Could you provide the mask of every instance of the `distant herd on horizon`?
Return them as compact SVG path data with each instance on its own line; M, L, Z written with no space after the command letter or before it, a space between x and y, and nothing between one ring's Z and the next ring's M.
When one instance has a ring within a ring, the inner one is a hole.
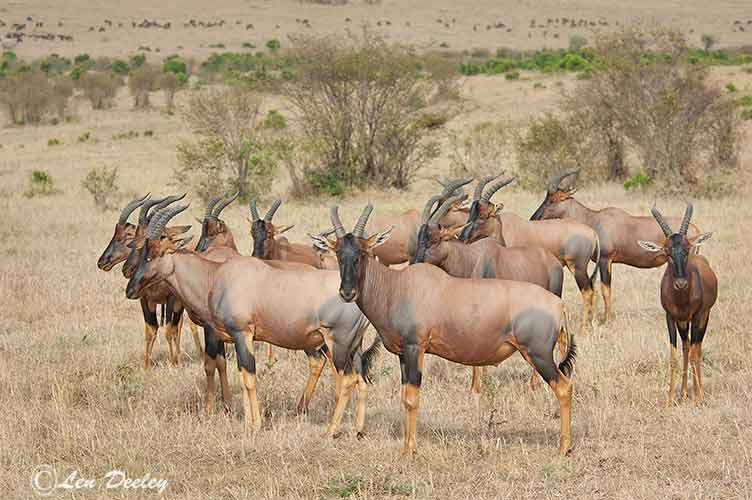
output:
M262 422L256 391L255 340L282 348L305 351L310 372L296 410L306 413L323 368L329 361L335 376L336 405L325 435L339 436L342 418L354 390L357 394L354 425L359 439L364 435L369 368L381 345L400 359L401 399L405 410L403 454L414 455L424 355L432 354L472 368L471 391L479 418L483 366L497 365L518 351L532 368L531 389L543 378L559 402L560 430L559 451L563 456L571 450L571 405L577 348L561 295L565 268L573 275L583 299L577 337L582 341L595 315L595 278L600 273L605 323L612 320L611 280L613 263L651 269L667 263L660 287L660 300L665 311L670 347L667 405L675 404L678 366L678 331L683 351L681 398L687 398L689 365L693 376L692 401L702 403L701 348L711 309L717 298L717 279L707 259L697 251L711 236L692 225L693 205L688 203L682 217L664 217L654 205L649 216L634 216L618 208L589 209L574 199L577 170L568 170L551 178L544 200L528 221L503 209L491 197L516 178L493 175L477 180L471 198L464 189L474 178L438 179L442 187L420 210L371 217L373 205L366 205L351 232L343 227L337 206L330 208L331 228L321 233L309 227L313 244L292 243L283 234L292 226L277 226L272 221L282 202L278 198L261 218L255 197L249 205L253 256L242 255L220 213L238 196L212 199L206 208L197 242L185 235L191 226L168 226L169 221L189 206L177 204L186 195L135 199L122 209L111 240L97 262L105 272L122 262L127 298L140 300L145 324L144 368L148 368L160 321L156 313L159 304L172 364L178 364L183 313L187 313L197 350L202 352L207 383L205 412L214 412L214 374L218 372L225 411L230 407L224 343L235 344L246 426L259 429ZM363 346L364 333L370 324L378 334L370 346ZM204 329L204 348L200 343L196 325ZM138 221L127 220L139 208ZM589 275L589 261L596 263Z

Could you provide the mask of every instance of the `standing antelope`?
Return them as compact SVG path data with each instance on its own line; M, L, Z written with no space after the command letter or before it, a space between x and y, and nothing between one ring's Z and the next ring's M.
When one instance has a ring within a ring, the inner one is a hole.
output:
M568 269L574 277L583 301L579 332L580 336L585 333L586 325L591 322L594 297L593 287L598 268L594 268L592 274L588 276L588 264L592 258L597 262L600 251L599 238L595 231L586 225L573 220L540 221L528 222L512 213L501 212L503 205L491 203L491 197L501 188L512 182L516 177L511 177L496 182L483 191L483 186L476 190L468 215L465 228L459 236L460 240L471 243L487 237L493 238L508 247L530 246L543 248L558 258L562 265Z
M651 209L652 215L665 236L662 245L651 241L638 240L638 244L647 251L661 256L669 262L663 275L661 283L661 302L665 311L670 344L669 384L667 406L672 405L675 399L675 375L677 366L677 328L682 341L683 361L681 395L684 399L687 395L688 364L691 360L693 371L693 402L699 405L703 398L700 363L702 342L706 331L710 311L717 298L717 279L706 258L691 252L710 238L713 233L703 233L691 238L687 237L694 206L689 203L677 232L674 232L669 224L653 205Z
M97 264L100 269L108 271L121 262L126 262L131 250L130 246L142 236L145 226L149 222L150 209L166 206L181 198L176 196L170 196L158 199L150 199L148 193L145 197L131 201L121 212L113 236L100 257ZM151 355L160 324L157 314L157 306L162 304L162 325L166 322L165 335L168 342L171 361L174 365L178 365L180 350L180 333L182 326L183 309L181 304L173 299L165 289L153 289L142 297L140 301L144 322L145 340L144 367L149 368ZM139 218L139 224L135 226L127 221L134 209L141 207ZM201 347L195 325L189 323L197 350L201 353ZM169 228L169 233L176 236L188 228ZM126 273L126 265L124 265L124 276Z
M561 181L578 173L580 169L573 169L555 176L549 184L545 199L531 217L530 221L538 221L548 219L569 219L588 225L597 233L600 243L600 257L596 260L600 274L605 313L603 321L610 321L613 315L611 295L612 267L614 263L627 265L639 268L652 268L662 266L666 261L666 256L660 253L649 252L637 244L638 240L658 242L663 240L663 234L659 226L651 216L632 216L620 208L610 207L599 210L591 210L572 198L576 191L574 187L567 189L561 187ZM694 225L690 225L688 234L693 239L699 232ZM666 220L671 224L679 224L679 217L670 217Z
M551 253L540 247L505 247L498 241L487 237L468 245L456 239L464 227L444 228L439 222L464 196L455 196L446 201L431 215L434 204L441 201L441 195L430 198L424 209L415 252L411 259L411 264L425 262L439 267L452 276L460 278L499 279L534 283L561 298L563 279L563 270L559 261ZM481 370L474 366L472 389L479 421L480 419L480 380ZM529 385L534 388L538 380L534 369Z
M335 368L337 403L326 433L337 435L348 401L348 397L354 386L358 385L358 400L356 412L356 430L360 436L364 429L368 374L371 359L378 346L376 342L365 352L361 352L362 336L369 323L355 305L344 303L338 295L339 278L337 272L319 270L297 263L283 263L288 269L279 269L257 258L236 256L219 263L183 248L184 241L161 237L166 223L177 214L186 209L188 205L164 209L150 223L138 265L126 288L127 297L133 299L157 284L164 283L184 301L189 312L205 326L209 326L221 342L234 342L243 396L245 421L257 428L262 424L256 393L256 364L252 349L253 340L264 341L287 349L308 350L323 348ZM322 360L315 372L311 370L304 394L311 394L324 364Z
M527 283L499 280L458 279L433 266L419 263L402 270L392 270L375 259L373 250L389 238L389 230L368 237L364 236L368 219L373 207L369 204L362 213L351 234L346 232L340 220L337 207L332 207L330 217L335 231L336 241L316 236L317 245L331 249L338 257L340 278L339 294L346 302L355 302L374 326L387 349L399 356L402 376L401 398L405 410L403 455L416 452L416 428L424 354L430 353L454 362L472 366L497 365L518 350L550 386L559 402L561 423L559 449L562 456L569 450L571 443L571 406L572 386L569 376L574 366L575 344L567 332L564 305L561 299L540 287ZM568 345L564 359L557 366L552 356L558 338L563 338Z

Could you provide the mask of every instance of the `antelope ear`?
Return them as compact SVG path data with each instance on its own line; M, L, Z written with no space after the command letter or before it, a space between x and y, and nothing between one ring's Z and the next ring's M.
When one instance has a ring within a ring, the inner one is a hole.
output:
M448 232L450 236L450 239L455 239L459 240L459 238L462 233L465 229L466 227L472 225L472 222L468 222L464 224L450 229L449 230Z
M275 228L275 235L279 235L293 228L296 225L292 224L294 225L285 226L280 229Z
M394 225L388 229L384 231L378 233L368 238L367 243L367 249L372 250L388 241L391 236L391 233L394 228Z
M713 233L711 232L707 232L701 234L696 237L690 242L690 246L693 247L699 247L711 238Z
M504 204L503 203L499 203L497 204L496 204L493 211L492 210L491 217L493 217L498 216L503 209L504 208Z
M318 234L312 234L308 233L308 236L312 239L313 243L313 247L323 253L326 253L330 251L334 251L336 247L336 241L331 240L325 236Z
M459 210L469 210L469 209L472 204L472 200L468 198L461 202L457 208Z
M182 226L174 226L166 228L165 231L167 237L172 238L179 235L184 233L191 229L192 225L186 225Z
M638 240L638 244L644 249L650 252L664 252L664 247L653 242L647 241Z
M172 239L168 240L167 247L164 254L170 254L175 252L178 250L183 248L190 243L193 238L192 235L185 238L177 239Z

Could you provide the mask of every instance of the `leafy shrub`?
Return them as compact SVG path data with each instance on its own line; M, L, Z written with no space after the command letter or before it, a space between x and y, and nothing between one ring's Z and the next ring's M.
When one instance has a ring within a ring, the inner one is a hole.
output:
M333 169L313 170L309 169L305 171L305 181L315 193L319 193L335 197L341 196L346 192L346 187L342 180Z
M56 138L51 138L53 139L49 139L47 144L48 146L52 146L63 145L63 141Z
M752 95L746 95L741 97L736 101L739 105L744 106L752 106Z
M90 62L91 60L90 56L86 53L82 53L74 57L74 64L79 66L84 65Z
M266 46L269 50L274 51L280 49L281 45L281 43L276 39L272 39L268 41L267 40Z
M157 90L160 73L156 68L147 64L145 64L131 72L128 82L129 89L133 99L133 104L134 108L148 108L150 104L149 96L152 91Z
M347 188L369 185L402 189L407 187L416 173L436 154L434 145L426 141L427 129L417 124L430 93L432 85L424 79L415 55L406 47L388 44L381 36L364 29L362 36L351 35L347 38L307 35L293 38L290 57L295 63L296 78L282 87L289 103L306 126L302 130L304 139L316 161L310 170L318 170L320 175L310 178L339 179Z
M215 43L213 44L209 44L208 47L211 48L219 48L223 49L227 47L222 43Z
M83 143L90 142L94 143L97 142L90 132L87 131L79 136L77 140L78 143Z
M505 79L511 81L515 80L519 80L520 76L520 72L515 70L516 71L511 71L505 74Z
M129 73L130 69L127 62L122 60L116 59L118 60L113 61L111 65L111 71L118 75L124 76Z
M54 183L51 175L47 171L41 170L34 170L31 175L29 188L25 193L26 197L30 198L39 195L48 195L57 192L54 186Z
M5 110L12 124L39 124L50 109L53 102L54 89L50 80L40 71L29 70L16 73L0 79L0 104Z
M124 140L135 139L139 137L139 132L134 130L129 130L131 131L114 134L113 137L112 135L113 140Z
M122 80L118 77L108 72L87 72L81 76L79 83L84 95L90 102L93 110L109 109L113 107L114 103L114 99L120 86L122 86Z
M187 66L186 62L183 59L176 55L168 56L163 65L163 73L172 73L176 75L183 75L182 78L185 79L188 73Z
M201 91L192 95L182 112L184 120L197 139L191 142L183 140L178 147L179 166L175 170L175 176L181 183L188 181L203 199L227 192L239 192L241 199L246 200L256 193L268 193L277 168L277 157L274 150L271 130L262 128L261 99L255 94L241 87L231 87L226 89Z
M153 137L154 135L154 131L150 129L148 129L144 131L143 134L144 137Z
M143 66L146 62L146 56L142 53L132 55L129 59L129 66L132 70Z
M243 42L242 46L243 48L252 49L256 48L256 46L254 43L250 42Z
M729 82L729 83L725 85L725 89L730 93L736 92L737 91L737 87L736 86L733 82Z
M653 179L643 171L639 171L639 172L625 180L623 185L626 190L640 189L644 189L648 187L653 183Z
M101 168L93 168L88 171L86 176L82 182L82 187L92 195L95 205L102 210L106 210L114 208L118 195L118 188L117 184L118 176L118 171L116 167L109 168L105 167Z
M748 108L743 110L740 115L741 119L747 121L752 120L752 109Z
M159 78L158 87L164 92L167 109L168 114L172 114L174 110L174 99L177 92L184 88L187 79L184 73L176 73L169 71L162 74Z

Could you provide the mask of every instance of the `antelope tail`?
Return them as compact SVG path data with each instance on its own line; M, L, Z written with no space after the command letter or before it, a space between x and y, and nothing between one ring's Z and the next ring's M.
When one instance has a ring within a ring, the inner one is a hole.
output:
M370 371L373 361L378 353L380 345L382 344L381 337L377 334L374 340L368 348L361 354L362 366L362 375L367 384L371 384L372 382L370 378Z
M573 370L577 354L577 349L573 335L569 333L568 322L566 312L563 311L564 320L559 333L559 338L556 340L560 347L565 340L566 342L567 348L563 358L558 367L561 372L567 377L570 377Z
M594 287L595 283L595 279L598 273L599 269L599 264L601 252L601 249L598 235L599 234L595 233L596 239L596 254L595 267L592 274L589 278L591 287Z

